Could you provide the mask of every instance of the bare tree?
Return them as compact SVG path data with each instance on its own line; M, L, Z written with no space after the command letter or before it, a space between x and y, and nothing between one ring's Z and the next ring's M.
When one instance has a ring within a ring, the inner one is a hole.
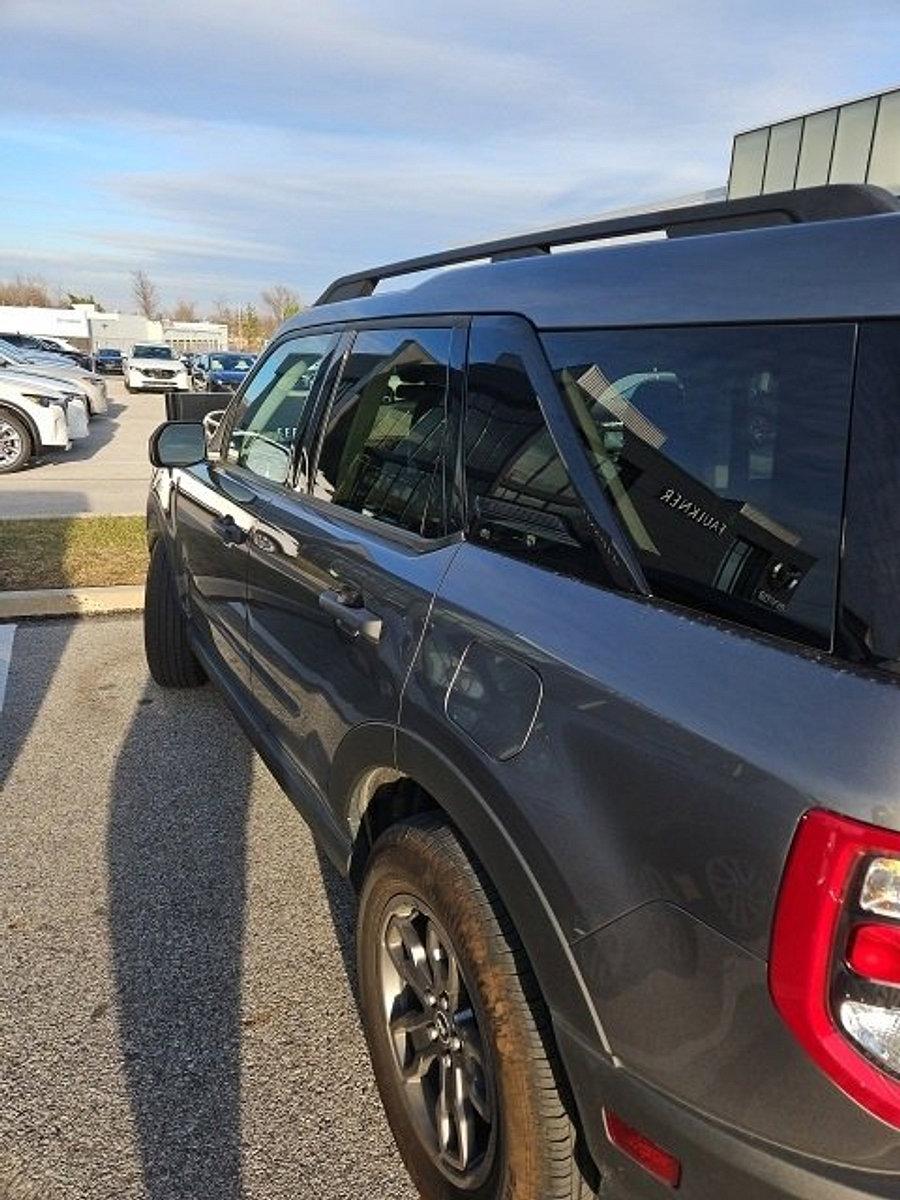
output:
M132 273L133 294L140 314L151 320L157 319L159 312L159 296L157 288L148 275L142 270L138 270Z
M197 320L197 314L196 305L192 302L181 299L176 305L171 314L172 319L176 321L189 322L193 322Z
M93 305L96 311L101 313L105 311L103 306L92 293L84 294L68 291L64 296L66 307L73 307L76 305Z
M284 285L278 284L262 292L262 298L264 303L278 323L299 312L304 307L300 296L292 289Z
M0 304L5 305L25 307L54 307L53 299L45 282L37 277L17 275L13 281L5 282L0 282Z

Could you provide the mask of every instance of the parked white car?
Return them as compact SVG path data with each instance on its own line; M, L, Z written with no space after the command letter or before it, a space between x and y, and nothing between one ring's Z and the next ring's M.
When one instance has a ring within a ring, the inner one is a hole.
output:
M0 377L0 475L23 469L36 456L48 449L68 449L72 442L88 436L88 416L86 403L80 395L66 389L65 385L33 376L4 372Z
M136 344L125 361L123 370L126 389L130 392L154 390L174 391L191 389L190 375L183 360L175 354L170 346L162 344Z
M101 377L79 367L70 360L36 352L23 351L0 338L0 371L11 370L17 373L25 373L54 381L68 391L76 392L84 398L89 417L106 413L108 409L107 384Z

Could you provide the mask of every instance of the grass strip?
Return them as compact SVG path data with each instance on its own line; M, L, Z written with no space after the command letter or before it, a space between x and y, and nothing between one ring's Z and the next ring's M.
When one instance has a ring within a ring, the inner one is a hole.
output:
M21 590L137 584L144 580L147 562L144 516L88 516L73 517L0 520L0 590Z

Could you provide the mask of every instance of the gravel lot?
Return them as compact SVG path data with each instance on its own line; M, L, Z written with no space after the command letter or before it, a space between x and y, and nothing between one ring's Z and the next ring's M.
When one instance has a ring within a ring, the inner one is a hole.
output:
M213 690L167 694L147 680L137 618L96 619L24 624L17 627L0 727L0 864L0 1197L35 1200L251 1200L350 1198L413 1198L382 1115L355 1009L350 975L352 905L346 885L319 859L305 826L248 745Z
M38 464L20 472L0 478L0 517L67 516L85 513L140 513L144 511L150 472L147 447L149 435L165 418L165 396L152 393L128 394L120 377L110 376L107 380L110 404L109 415L95 418L90 425L89 438L74 444L70 451L49 451Z

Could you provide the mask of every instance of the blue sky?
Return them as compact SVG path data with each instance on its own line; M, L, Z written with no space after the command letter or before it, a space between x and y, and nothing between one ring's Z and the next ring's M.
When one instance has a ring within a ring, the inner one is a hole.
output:
M42 276L51 286L93 291L109 306L129 304L131 271L148 270L168 304L187 298L206 311L215 300L245 301L273 282L288 283L309 300L335 275L385 259L723 184L734 130L900 82L900 1L892 0L592 0L558 4L528 0L369 0L255 0L0 0L0 202L0 278L22 273Z

